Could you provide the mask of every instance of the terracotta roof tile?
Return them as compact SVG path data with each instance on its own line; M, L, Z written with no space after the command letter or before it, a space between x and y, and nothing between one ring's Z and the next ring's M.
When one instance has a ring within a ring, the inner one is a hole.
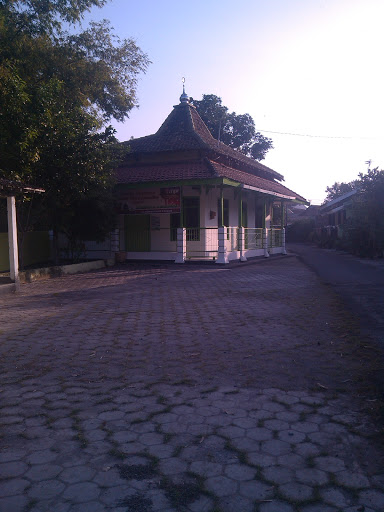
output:
M250 172L265 174L280 180L284 179L282 175L251 158L250 158L218 141L213 137L194 106L190 104L181 104L175 106L173 110L155 134L131 140L123 143L131 149L129 154L162 152L169 151L192 150L199 149L218 154L232 160L234 165L238 161L237 165L242 166L246 165Z
M262 192L269 193L273 195L283 196L305 201L301 196L276 181L270 180L229 167L207 159L197 162L187 162L167 164L140 166L122 167L118 169L116 177L119 184L129 184L162 181L225 178L256 188Z
M199 179L214 178L214 170L209 168L204 162L199 161L197 162L189 162L166 164L125 167L120 167L117 171L116 178L118 183L142 183L154 181L169 181L180 180Z
M275 181L270 180L241 171L209 160L209 163L213 168L217 176L225 177L234 181L253 187L262 191L285 196L297 199L301 201L306 201L303 197L279 183Z

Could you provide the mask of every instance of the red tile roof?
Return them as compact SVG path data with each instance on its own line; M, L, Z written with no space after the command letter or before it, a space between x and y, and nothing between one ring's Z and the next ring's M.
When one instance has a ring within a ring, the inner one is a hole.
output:
M188 102L183 102L176 106L155 134L128 141L124 143L129 149L125 161L117 171L116 176L118 184L137 184L142 183L225 178L267 194L307 202L304 198L277 182L284 179L282 175L218 141L213 137L199 115L195 107ZM178 162L174 161L175 153L184 153ZM196 153L196 158L191 156L191 151ZM157 161L160 154L161 162Z
M173 110L155 134L124 142L130 149L128 156L140 153L151 153L172 151L193 150L201 150L218 155L225 158L227 163L232 162L230 165L245 167L251 172L280 180L284 179L282 175L253 159L248 157L218 141L213 137L197 112L196 108L188 103L176 105Z
M305 199L276 181L269 180L243 171L226 166L205 158L201 161L193 162L171 163L165 164L123 167L119 168L117 172L117 182L120 184L130 184L161 181L173 181L207 179L226 178L253 188L265 193L277 196L305 201Z

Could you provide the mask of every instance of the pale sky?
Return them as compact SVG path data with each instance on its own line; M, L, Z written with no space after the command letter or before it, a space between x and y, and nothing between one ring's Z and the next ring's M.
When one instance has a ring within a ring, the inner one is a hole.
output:
M384 131L383 42L384 0L236 0L196 0L189 2L178 0L111 0L103 9L92 9L86 20L108 19L121 39L133 37L152 62L146 74L141 76L138 85L139 108L134 110L123 124L114 124L120 141L155 133L179 99L182 89L182 76L186 79L186 93L199 100L203 94L217 94L229 110L241 114L248 113L253 117L258 131L273 139L274 147L262 162L285 176L285 185L315 204L320 204L325 199L325 189L336 181L347 182L357 178L358 172L367 172L366 161L371 160L374 167L384 168ZM311 136L295 136L268 132L298 134Z

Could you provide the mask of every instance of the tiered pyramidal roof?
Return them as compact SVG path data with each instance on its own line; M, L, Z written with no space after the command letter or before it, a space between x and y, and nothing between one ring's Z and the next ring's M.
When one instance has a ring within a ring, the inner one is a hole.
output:
M306 200L280 183L285 178L275 171L216 140L211 134L195 108L189 101L188 97L184 92L180 98L180 104L174 106L172 111L155 134L131 140L124 143L128 149L126 157L117 174L117 183L134 184L153 182L204 180L224 178L253 188L262 192L288 199L295 199L301 201Z

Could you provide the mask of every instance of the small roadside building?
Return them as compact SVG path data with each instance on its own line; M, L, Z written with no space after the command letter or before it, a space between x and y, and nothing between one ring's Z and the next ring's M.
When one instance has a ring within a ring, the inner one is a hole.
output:
M190 260L210 260L224 264L232 260L246 260L247 258L285 252L285 214L287 202L307 202L303 197L283 185L283 176L275 171L214 139L184 90L180 100L155 134L131 140L126 142L127 154L117 173L116 197L118 204L120 239L120 249L124 259L171 260L180 263Z
M10 277L11 281L17 285L19 280L19 266L18 243L17 229L16 208L16 196L22 195L28 193L43 193L44 190L36 187L32 187L20 182L10 180L0 177L0 197L6 198L7 204L7 216L8 232L7 236L9 257Z

